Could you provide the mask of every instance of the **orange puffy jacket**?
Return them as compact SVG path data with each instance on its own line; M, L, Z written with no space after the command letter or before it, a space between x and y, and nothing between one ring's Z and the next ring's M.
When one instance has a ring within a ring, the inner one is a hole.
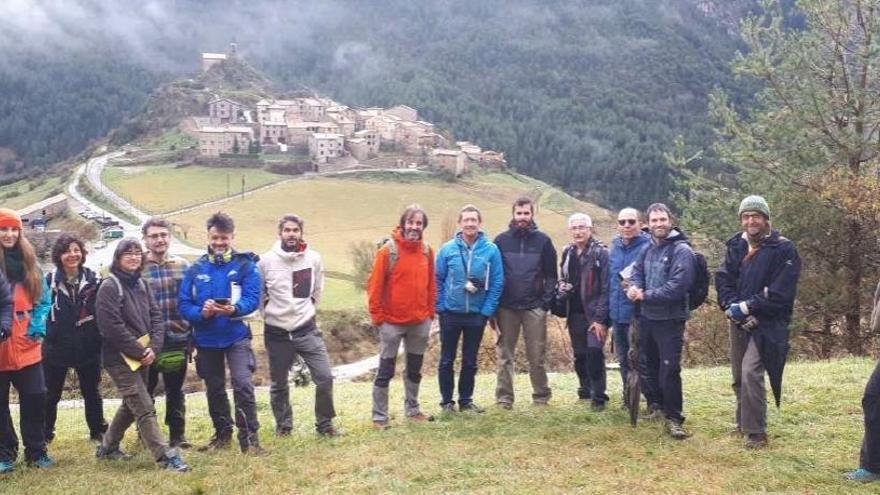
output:
M434 253L429 247L425 253L423 241L404 241L399 227L392 232L392 240L397 246L397 260L389 274L390 250L388 244L378 250L367 288L369 310L373 324L377 326L385 322L393 324L414 324L434 316L436 296L436 284L434 270Z
M27 294L22 284L14 284L13 293L14 306L12 331L10 337L0 344L0 371L16 371L37 363L42 360L41 343L27 338L27 333L34 307L33 302Z

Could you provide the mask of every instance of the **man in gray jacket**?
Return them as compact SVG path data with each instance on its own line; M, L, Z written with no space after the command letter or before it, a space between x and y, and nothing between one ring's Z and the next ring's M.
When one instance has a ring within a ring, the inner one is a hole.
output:
M300 355L308 367L316 387L315 408L316 428L319 435L333 437L342 435L331 421L336 416L333 401L333 379L329 358L322 335L316 324L316 310L322 295L324 278L321 257L303 241L304 221L296 215L286 215L279 221L278 228L279 239L267 253L261 255L258 265L264 283L261 307L265 322L264 340L269 360L271 383L270 390L271 404L276 423L276 435L289 436L293 426L292 409L290 404L288 374L296 355Z
M639 321L641 358L645 363L645 395L652 413L656 414L662 411L665 416L667 432L675 439L685 439L688 435L682 425L684 421L680 362L686 321L689 316L688 292L695 278L695 259L684 232L674 226L674 217L668 207L660 202L648 206L647 213L652 242L635 263L627 297L633 301L641 301L641 315Z

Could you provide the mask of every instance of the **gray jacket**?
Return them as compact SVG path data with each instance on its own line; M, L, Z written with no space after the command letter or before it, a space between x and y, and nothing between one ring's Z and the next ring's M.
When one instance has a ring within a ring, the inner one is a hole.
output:
M688 292L695 279L695 257L684 233L675 227L666 238L658 243L653 240L634 265L631 284L644 290L644 298L641 306L642 316L649 320L685 320L689 317L688 300Z
M137 342L138 337L150 333L150 346L157 355L161 350L164 342L165 330L161 313L152 296L148 285L139 277L131 283L123 278L108 277L103 280L98 290L96 301L96 320L103 344L102 349L104 367L125 366L121 353L135 359L140 359L147 349ZM120 298L120 286L122 294Z

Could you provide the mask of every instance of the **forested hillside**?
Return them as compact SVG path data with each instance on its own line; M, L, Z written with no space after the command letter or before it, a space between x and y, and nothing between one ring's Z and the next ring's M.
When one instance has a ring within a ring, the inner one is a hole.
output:
M666 197L671 182L662 156L679 133L690 143L707 148L712 136L707 117L707 93L718 85L735 98L747 98L753 88L733 79L728 65L739 45L733 19L750 8L751 0L726 3L692 0L489 0L480 1L341 0L297 5L278 1L160 0L153 2L95 0L37 1L26 12L0 5L0 139L0 148L12 148L28 167L47 164L71 155L139 110L158 83L197 70L199 51L222 51L230 41L237 41L241 55L289 89L310 88L352 105L405 104L418 108L426 119L452 130L456 136L505 152L509 163L520 171L561 186L573 193L605 205L644 204Z

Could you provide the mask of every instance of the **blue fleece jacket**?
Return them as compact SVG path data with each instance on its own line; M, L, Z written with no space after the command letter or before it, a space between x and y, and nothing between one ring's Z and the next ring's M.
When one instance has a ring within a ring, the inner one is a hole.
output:
M197 347L212 348L226 348L239 341L250 336L250 331L246 324L238 319L255 311L259 306L262 282L256 263L258 258L255 254L234 252L230 261L219 261L207 254L199 258L188 270L180 286L179 296L180 314L194 326L193 337ZM230 317L218 315L208 319L204 319L201 312L203 305L208 299L231 298L233 285L239 285L242 294L235 305L235 313Z
M644 297L642 303L642 317L648 320L662 321L667 320L685 320L689 317L688 292L695 279L695 257L683 231L674 227L666 239L656 242L652 240L647 248L635 263L631 281L633 285L644 290Z
M611 320L616 323L629 324L632 319L634 311L634 305L626 296L622 288L619 273L635 262L650 243L650 235L643 231L639 236L634 237L629 244L625 244L619 235L613 240L609 258L609 315Z
M495 244L486 239L483 232L479 232L473 246L469 249L460 231L454 238L443 245L437 255L435 265L435 273L437 284L437 295L436 310L438 314L447 311L458 313L481 314L486 317L492 317L496 310L504 285L504 268L500 252ZM469 276L479 282L478 292L471 294L464 289Z

